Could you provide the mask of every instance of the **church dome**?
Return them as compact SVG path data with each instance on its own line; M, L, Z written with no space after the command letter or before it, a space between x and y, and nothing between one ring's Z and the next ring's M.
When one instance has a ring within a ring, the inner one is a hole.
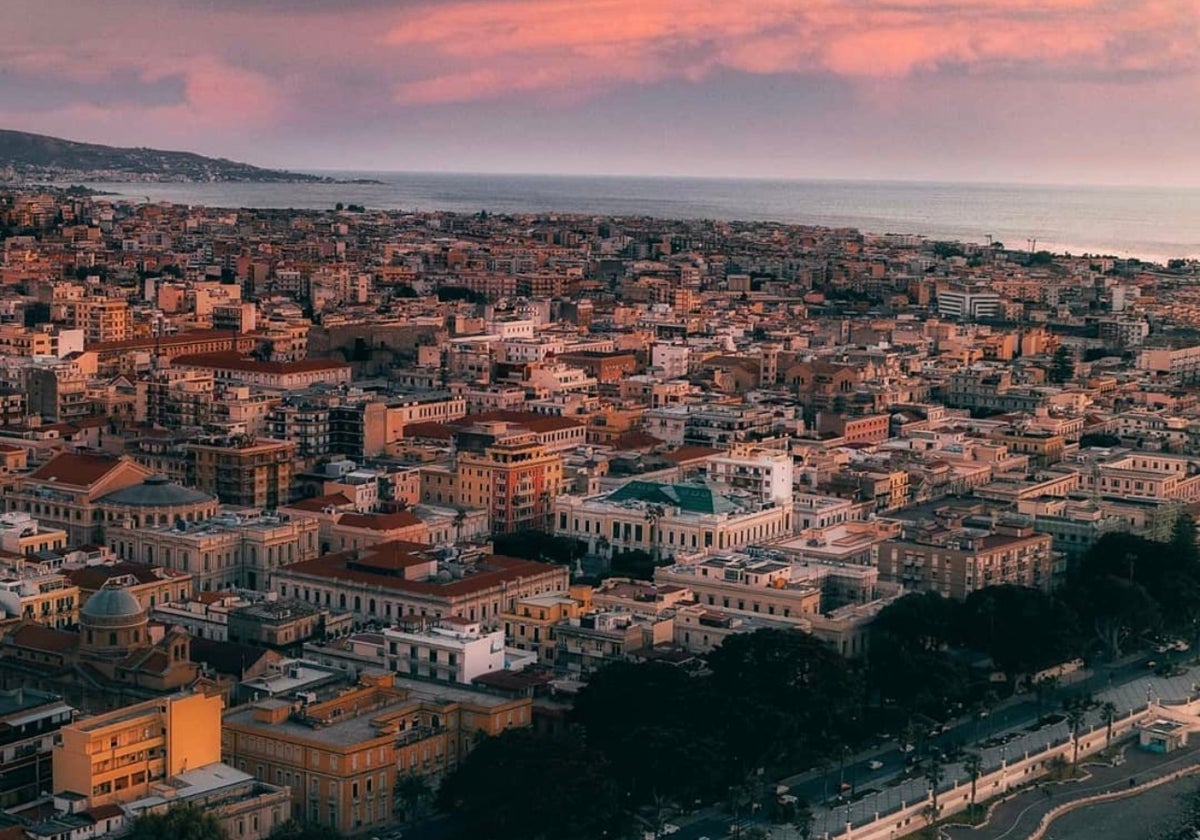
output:
M142 483L117 490L107 494L99 499L99 503L107 505L139 507L176 507L200 504L212 501L212 497L204 492L177 484L164 476L152 476L145 479Z
M83 623L98 623L108 624L128 622L139 622L145 619L145 611L136 597L126 588L106 585L91 596L82 607L80 615Z

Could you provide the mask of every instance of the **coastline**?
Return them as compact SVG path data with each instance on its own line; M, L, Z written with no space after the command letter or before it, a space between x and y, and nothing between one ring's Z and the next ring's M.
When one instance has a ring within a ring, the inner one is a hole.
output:
M918 183L814 182L772 182L707 179L605 178L371 173L346 170L343 182L274 182L85 182L86 186L110 193L112 198L227 209L332 210L338 202L389 212L499 213L521 215L645 218L664 220L703 220L855 229L867 235L913 237L967 243L1004 242L1008 251L1047 250L1057 254L1101 255L1165 265L1170 259L1200 259L1200 191L1038 187Z

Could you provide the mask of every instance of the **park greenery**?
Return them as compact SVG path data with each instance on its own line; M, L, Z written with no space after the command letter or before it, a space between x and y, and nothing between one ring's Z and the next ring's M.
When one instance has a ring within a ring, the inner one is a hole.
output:
M638 824L651 825L655 814L700 803L725 803L733 813L753 801L773 806L765 781L812 767L838 767L855 751L880 740L885 733L917 744L933 722L980 713L1017 689L1047 699L1055 680L1032 681L1036 674L1078 657L1092 663L1121 658L1154 634L1195 641L1200 624L1200 559L1191 518L1180 516L1169 543L1119 533L1106 535L1074 564L1062 586L1051 592L1011 585L986 587L960 602L932 593L912 593L888 605L876 618L868 656L851 661L809 634L772 628L733 636L689 667L650 662L615 662L594 675L577 697L567 728L558 734L518 731L484 739L442 786L438 805L462 815L469 836L482 829L495 838L616 836Z

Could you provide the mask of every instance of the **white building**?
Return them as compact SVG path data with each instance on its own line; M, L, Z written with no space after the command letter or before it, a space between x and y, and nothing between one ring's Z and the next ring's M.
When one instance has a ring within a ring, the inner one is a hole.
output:
M552 502L555 534L585 541L592 552L608 556L625 551L640 550L665 558L708 550L729 549L791 535L793 513L790 497L786 503L763 502L745 491L735 491L738 495L723 493L720 485L705 483L664 484L635 480L608 494L593 497L559 496Z
M239 596L231 594L199 593L195 600L166 602L156 605L151 612L151 619L170 625L176 625L184 628L192 637L223 642L228 641L228 620L230 612L251 604Z
M651 348L651 366L661 369L663 377L667 379L684 378L688 373L690 350L686 345L661 342L655 342Z
M772 502L778 505L789 505L792 500L793 474L793 462L790 453L749 444L735 444L722 454L708 460L709 476L713 481L750 492L763 502Z
M955 290L945 290L937 292L937 306L939 316L964 320L986 319L999 317L1002 307L1002 298L994 292Z
M388 669L398 673L451 682L468 684L482 674L505 670L505 637L503 630L483 631L481 623L450 617L420 628L406 629L395 627L383 630L383 657Z

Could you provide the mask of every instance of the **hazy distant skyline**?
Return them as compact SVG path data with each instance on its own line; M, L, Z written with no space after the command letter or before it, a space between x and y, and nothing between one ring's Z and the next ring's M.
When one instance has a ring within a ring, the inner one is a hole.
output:
M873 179L1200 186L1200 0L496 0L152 0L80 4L69 0L7 0L0 36L0 126L95 142L191 150L268 166L315 169Z

